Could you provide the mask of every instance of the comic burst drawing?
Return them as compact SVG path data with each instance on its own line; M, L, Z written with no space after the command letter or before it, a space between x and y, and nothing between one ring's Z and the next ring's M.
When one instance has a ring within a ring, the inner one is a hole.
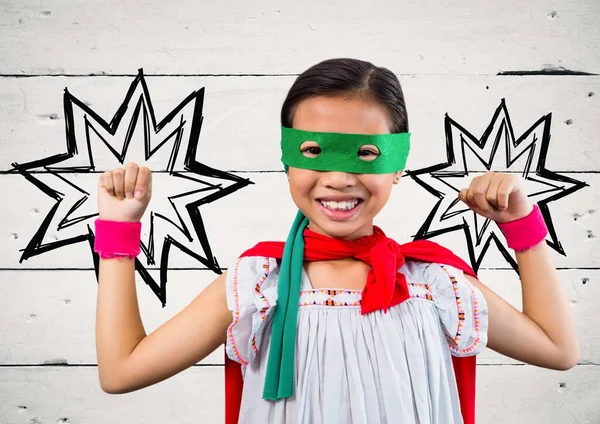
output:
M148 218L148 236L141 244L141 253L135 261L135 269L165 307L166 301L166 288L171 248L177 248L217 274L222 272L208 240L201 211L202 206L216 201L252 183L248 179L207 166L197 159L199 153L198 146L203 118L204 88L192 92L159 121L155 115L150 93L141 68L109 123L84 102L65 89L63 100L66 129L66 151L24 163L14 163L6 173L18 173L56 202L48 212L40 226L22 251L20 262L35 256L76 243L84 243L88 245L93 258L94 268L98 277L99 256L93 251L93 220L97 215L97 207L87 201L100 173L123 165L129 151L133 148L142 148L131 142L136 131L143 131L143 153L146 161L152 157L164 158L164 168L156 171L166 174L170 180L166 210L148 210L144 216ZM154 239L156 225L165 225L167 234L161 243ZM146 266L156 264L158 258L160 277L157 282L150 274ZM94 181L93 187L87 187L78 182L82 174L96 174L89 181ZM69 227L76 228L78 234L61 237L61 231ZM50 237L49 230L53 231L60 237Z
M565 253L554 227L551 213L548 204L563 198L585 187L586 183L547 169L546 158L550 142L551 113L543 116L520 136L515 136L509 113L504 99L502 99L489 124L479 139L446 114L445 119L445 130L447 161L405 173L431 194L439 199L436 203L415 235L414 239L428 239L453 231L464 231L471 265L477 271L492 242L496 245L503 256L513 269L518 270L517 262L509 252L499 228L494 222L478 215L466 207L457 197L461 187L467 187L464 180L472 178L468 170L483 166L483 171L518 172L524 179L526 194L539 206L549 230L549 234L546 241L549 246L561 254ZM474 157L478 163L468 163L468 157ZM474 155L466 155L470 151Z

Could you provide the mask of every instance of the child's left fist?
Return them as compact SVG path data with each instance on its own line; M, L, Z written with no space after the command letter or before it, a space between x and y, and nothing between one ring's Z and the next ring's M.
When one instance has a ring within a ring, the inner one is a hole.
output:
M530 214L533 209L533 205L524 191L521 177L516 174L510 174L491 172L486 173L473 179L469 187L460 191L458 197L462 201L471 209L480 215L500 223L513 221L524 217Z

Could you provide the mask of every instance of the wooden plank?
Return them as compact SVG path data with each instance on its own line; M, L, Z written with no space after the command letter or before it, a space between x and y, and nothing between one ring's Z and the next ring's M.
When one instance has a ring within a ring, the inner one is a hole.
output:
M477 422L483 424L527 423L576 424L596 424L600 417L600 405L597 400L600 392L600 366L579 366L566 372L547 370L529 366L489 366L478 368L477 411Z
M567 271L558 271L563 287L564 292L572 309L576 325L576 332L580 346L580 364L600 364L600 335L596 329L597 316L600 311L597 300L600 293L600 271L580 270L571 270ZM521 283L517 275L510 271L486 270L479 273L479 279L485 284L519 310L522 310L522 298ZM491 349L487 349L478 356L478 363L483 365L500 364L519 364L519 362L499 354Z
M457 0L441 4L411 1L366 3L358 0L324 3L312 0L298 4L264 0L259 4L182 1L175 9L157 1L144 2L140 0L123 3L99 1L77 2L75 7L53 0L41 4L30 0L5 2L0 20L0 40L1 72L5 74L50 74L131 73L143 66L153 73L169 74L226 73L297 73L326 57L363 57L402 73L453 74L494 74L500 71L539 70L544 67L561 67L590 72L600 72L598 9L595 1L563 0L558 4L549 0L535 1L524 10L519 1L489 2L478 8Z
M221 367L211 367L193 368L161 383L136 392L120 395L110 395L103 392L99 386L96 367L30 367L26 368L0 368L0 391L2 398L0 405L0 421L4 423L79 423L94 424L117 423L140 423L189 424L201 422L212 423L222 423L224 412L224 381Z
M3 395L3 401L0 405L0 421L10 423L42 423L46 422L100 424L112 422L123 422L123 416L130 424L154 422L169 424L182 424L202 422L223 423L224 398L222 372L221 368L196 367L157 385L127 395L109 395L102 393L98 385L96 367L60 367L28 368L0 368L0 391ZM581 366L566 372L549 371L533 367L509 366L489 366L478 368L477 422L481 424L527 423L574 424L596 424L600 415L600 406L596 400L600 389L600 366Z
M66 364L75 365L96 364L95 337L95 316L97 292L97 284L93 271L0 271L0 293L2 293L0 319L3 334L0 349L0 364ZM210 271L173 271L168 286L168 300L164 308L146 284L138 278L137 290L141 314L147 335L185 307L217 276ZM218 349L203 361L208 364L223 364L223 349ZM202 326L199 322L199 332Z
M290 197L286 177L281 173L238 174L256 183L200 208L208 239L221 267L227 267L237 256L260 240L285 240L296 210ZM19 263L22 252L41 225L54 202L20 175L0 175L0 191L9 202L0 202L0 217L4 242L0 244L0 269L47 268L90 268L93 264L89 246L79 243L46 252ZM600 263L600 221L597 216L600 206L600 174L577 174L571 176L587 182L590 186L549 205L556 231L567 256L553 254L557 267L581 268L598 267ZM376 224L385 229L390 236L402 242L410 240L418 231L437 199L409 178L405 178L394 191L388 204L376 219ZM43 240L43 244L56 243L88 232L87 225L94 226L91 218L69 227L57 230L60 221L82 194L56 176L36 173L35 177L66 195ZM148 242L150 227L150 210L163 214L177 224L178 218L166 197L201 187L200 185L164 174L157 174L154 179L154 196L142 221L143 242ZM169 234L199 254L204 254L195 236L193 242L187 242L182 233L163 219L155 218L154 238L158 265L164 237ZM91 194L88 200L70 218L96 213L96 185L98 174L78 174L68 176L72 182ZM434 239L468 259L465 237L462 232L453 232ZM169 257L169 267L204 267L200 262L174 248ZM488 251L482 264L484 268L508 267L508 263L493 245ZM462 223L461 216L448 221L438 222L432 229L448 227ZM196 198L192 196L174 202L181 208ZM189 228L194 229L188 215L184 208L180 213ZM472 214L465 214L467 220L472 220Z
M0 271L0 326L3 330L0 346L0 365L30 365L63 363L73 365L96 364L94 332L96 292L96 282L92 271ZM600 271L571 270L559 271L565 292L573 308L581 350L581 364L600 363L600 336L596 327L600 294ZM137 290L142 317L147 333L151 332L187 305L215 276L211 271L171 271L167 291L168 295L166 307L162 308L160 303L148 287L138 280ZM519 280L512 271L482 271L480 279L517 308L521 308L521 293ZM513 364L517 363L488 349L477 358L480 364ZM223 352L220 348L204 360L202 364L222 364Z
M413 143L407 168L416 169L446 161L444 117L446 113L475 137L480 138L504 98L516 138L525 133L544 115L551 113L550 133L551 137L545 166L554 171L597 171L600 167L600 147L594 138L600 131L599 111L600 77L498 77L485 76L434 76L400 77L404 88ZM205 86L204 119L198 146L198 160L219 169L253 171L281 170L279 143L279 114L282 103L294 77L187 77L148 77L151 102L159 122L192 92ZM65 86L73 96L90 106L103 119L110 122L124 99L127 91L134 78L83 77L77 78L0 78L0 143L0 170L9 169L13 162L24 163L64 152L66 148L63 97ZM99 129L92 116L75 105L73 114L75 134L79 155L59 166L89 166L85 137L84 115ZM106 146L91 131L94 162L98 170L112 169L120 164ZM142 92L138 85L115 137L102 133L120 151L137 101ZM138 125L125 160L144 161L142 126ZM154 170L166 169L173 144L171 140L146 162ZM180 123L178 114L153 140L155 144L163 140ZM193 109L190 103L182 111L185 120L191 124ZM472 155L467 163L470 170L483 169ZM189 136L189 124L185 125L184 144ZM503 161L495 161L494 170L500 170ZM507 115L500 113L496 129ZM181 160L175 164L175 169L182 170ZM457 132L453 134L457 144L461 137ZM543 138L539 130L537 139Z

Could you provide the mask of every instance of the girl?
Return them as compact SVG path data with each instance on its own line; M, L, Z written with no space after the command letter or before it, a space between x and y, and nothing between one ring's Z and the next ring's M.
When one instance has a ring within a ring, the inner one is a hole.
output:
M134 280L134 259L139 252L140 221L151 195L151 172L132 163L101 175L98 186L99 218L96 222L95 250L101 254L96 332L99 378L102 389L110 394L133 391L165 379L202 360L223 343L229 359L240 364L244 382L238 423L473 423L474 356L486 347L523 362L564 371L576 365L579 352L572 319L545 241L546 230L538 208L530 203L517 176L491 172L476 178L458 197L477 213L498 223L517 256L523 291L523 312L518 311L481 283L467 265L448 251L426 240L399 245L373 225L373 219L386 204L393 186L399 183L409 150L408 122L402 90L393 72L360 60L340 59L323 61L298 76L283 103L281 148L291 195L299 211L286 243L261 243L246 252L178 314L148 336L144 331L138 308ZM229 383L227 403L234 402L236 387ZM227 422L238 422L235 404Z

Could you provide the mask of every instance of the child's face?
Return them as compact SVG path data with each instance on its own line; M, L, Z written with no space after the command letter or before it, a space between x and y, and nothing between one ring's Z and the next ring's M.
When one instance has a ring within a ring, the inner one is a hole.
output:
M293 200L309 221L310 230L333 237L352 239L372 234L373 219L387 202L393 185L401 172L386 174L355 174L344 172L324 172L290 167L288 173L290 190ZM372 134L389 133L389 123L386 112L383 106L358 99L346 99L335 97L312 97L303 101L297 106L293 120L293 127L301 130L325 132ZM361 160L372 160L377 157L378 152L376 146L365 146L361 153ZM304 155L310 156L317 154L316 143L308 141L301 146Z

